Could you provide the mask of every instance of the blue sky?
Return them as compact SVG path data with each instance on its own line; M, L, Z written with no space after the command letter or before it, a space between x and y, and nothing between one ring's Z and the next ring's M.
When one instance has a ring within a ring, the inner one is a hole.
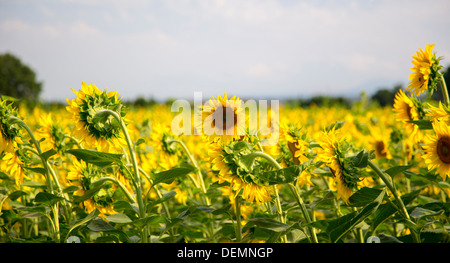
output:
M162 100L169 98L193 99L194 92L201 91L205 99L225 93L245 98L267 98L278 99L319 95L335 95L358 96L363 90L370 94L379 88L391 88L397 84L407 85L413 54L428 43L436 44L434 51L443 58L442 65L450 66L450 0L371 1L325 0L320 1L268 0L206 0L122 1L110 0L50 1L0 0L0 53L9 52L17 56L36 71L39 80L44 82L42 100L64 100L75 96L70 88L79 89L82 81L93 84L102 89L117 90L123 99L133 99L138 96L151 97Z

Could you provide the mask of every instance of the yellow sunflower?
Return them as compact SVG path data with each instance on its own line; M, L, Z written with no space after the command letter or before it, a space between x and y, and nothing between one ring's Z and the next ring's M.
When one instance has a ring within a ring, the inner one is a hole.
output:
M239 138L240 136L245 134L245 119L243 114L242 101L234 95L232 98L228 99L226 92L222 98L219 94L216 100L214 97L202 107L201 115L202 122L195 123L195 128L198 132L207 136L210 140L215 141L219 140L226 143Z
M450 131L449 127L446 123L442 122L433 122L433 128L435 132L435 135L429 135L425 140L425 144L423 147L425 151L423 157L427 165L429 170L435 169L436 167L438 173L443 179L445 182L446 177L450 175Z
M65 136L65 132L63 127L57 122L53 120L52 113L45 113L38 119L38 124L39 128L35 132L36 137L40 142L40 146L43 152L53 149L57 150L57 151L61 150L64 144Z
M411 67L412 72L409 76L410 81L407 87L408 90L418 96L427 90L432 91L436 89L436 85L441 75L438 71L443 67L439 65L440 58L436 58L436 56L433 52L434 44L427 44L425 50L419 49L413 57L413 67Z
M70 184L68 185L78 186L79 190L75 191L73 195L82 196L92 188L92 183L101 178L102 174L94 165L88 164L81 160L74 159L71 166L66 178ZM98 209L100 212L100 216L104 218L108 215L118 213L113 210L113 197L114 193L110 182L107 187L104 187L91 197L83 202L84 209L87 213L91 213L94 209Z
M108 152L122 152L122 146L127 143L120 133L121 129L116 120L111 116L104 118L98 118L96 115L99 111L107 109L115 111L122 117L124 117L123 107L116 91L108 92L99 90L96 86L92 84L88 85L82 81L82 89L78 91L72 90L77 96L76 99L71 100L67 99L68 106L66 108L72 115L75 126L73 131L73 135L80 139L80 143L87 148L94 148L99 151Z
M419 49L413 57L413 61L411 62L415 65L410 69L414 72L410 74L409 79L411 80L407 87L408 90L418 96L427 90L428 86L428 82L431 72L431 67L434 61L432 60L433 56L432 50L434 45L427 44L425 50Z
M430 104L427 106L429 106L429 110L426 115L429 117L431 121L440 120L441 120L447 123L447 125L450 125L450 110L448 107L444 107L444 106L440 101L438 107L436 107Z
M393 109L398 121L401 121L409 136L411 136L416 142L422 140L422 134L421 134L418 126L413 123L407 121L413 121L420 120L420 115L415 104L412 99L407 96L403 91L404 90L399 90L395 96L394 101L394 109Z
M352 194L354 189L357 185L358 178L354 178L355 174L351 169L352 168L345 163L345 152L341 148L343 147L345 139L339 135L339 131L332 128L331 130L322 132L322 136L319 141L320 147L317 155L318 161L323 161L330 170L336 181L337 185L337 195L344 203L348 203L348 199Z
M175 143L170 143L170 139L175 139L176 136L172 134L171 130L171 126L168 124L156 123L152 126L152 130L150 135L149 146L153 147L153 151L159 162L158 163L159 166L164 169L168 169L174 167L178 163L179 157L178 152L176 146L178 145Z
M17 116L18 114L15 108L13 108L9 101L5 100L0 100L0 153L4 151L10 153L12 153L18 148L18 144L23 144L21 137L21 132L20 128L17 124L13 124L9 123L9 116Z
M246 167L242 167L242 163L238 161L242 155L250 154L251 150L243 145L247 142L242 141L240 142L233 141L226 145L218 144L211 144L211 148L208 152L213 163L213 169L219 171L218 179L219 183L228 182L231 188L237 196L242 191L242 198L250 202L264 203L271 200L272 190L257 178L258 171L249 171ZM260 166L255 164L254 166L259 168Z
M18 152L7 152L0 161L0 170L9 173L14 179L16 186L20 186L23 182L25 177L25 173L23 168L24 162L22 161L20 156Z

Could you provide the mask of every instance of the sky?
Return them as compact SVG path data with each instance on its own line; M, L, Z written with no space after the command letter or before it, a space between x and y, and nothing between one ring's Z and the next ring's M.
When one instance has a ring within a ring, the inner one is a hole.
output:
M435 44L434 50L437 56L443 57L441 64L447 67L450 63L450 0L368 1L333 0L308 1L296 0L155 0L151 1L131 0L62 0L56 1L0 0L0 53L8 52L16 56L36 72L38 81L43 82L42 101L62 101L76 97L71 89L80 90L82 81L95 84L99 89L119 92L120 97L127 100L140 97L164 100L175 98L193 99L195 92L202 92L203 99L225 94L243 98L264 99L306 98L317 95L325 95L357 97L363 90L370 95L380 88L393 88L396 84L407 85L413 55L427 44Z

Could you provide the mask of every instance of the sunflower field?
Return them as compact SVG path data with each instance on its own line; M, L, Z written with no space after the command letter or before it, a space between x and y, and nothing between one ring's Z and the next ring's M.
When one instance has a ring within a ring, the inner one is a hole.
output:
M203 122L214 117L206 133L196 134L196 130L205 128L189 121L184 133L174 132L173 121L178 115L169 104L158 104L146 107L124 106L117 91L100 90L96 85L82 82L80 90L69 90L65 107L38 105L32 108L23 106L14 99L4 96L0 102L0 243L65 243L70 242L93 243L363 243L373 241L391 243L446 243L450 241L450 127L450 110L447 89L441 72L440 60L432 51L434 45L428 45L413 56L413 65L407 90L396 93L393 107L381 107L362 100L349 107L295 107L282 104L259 114L256 132L245 128L254 119L246 118L241 132L235 118L214 122L229 113L235 117L245 110L238 95L230 97L224 93L210 99L198 118ZM421 94L436 91L439 86L443 92L444 101L425 100ZM276 134L276 141L270 141L268 134Z

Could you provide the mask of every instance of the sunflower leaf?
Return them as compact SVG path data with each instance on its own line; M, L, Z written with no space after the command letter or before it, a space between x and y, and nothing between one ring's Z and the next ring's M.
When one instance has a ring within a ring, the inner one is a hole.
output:
M85 149L71 149L66 151L66 152L71 154L87 163L90 163L99 166L105 166L109 165L113 163L119 163L121 162L122 154L114 154L96 151L97 150Z

